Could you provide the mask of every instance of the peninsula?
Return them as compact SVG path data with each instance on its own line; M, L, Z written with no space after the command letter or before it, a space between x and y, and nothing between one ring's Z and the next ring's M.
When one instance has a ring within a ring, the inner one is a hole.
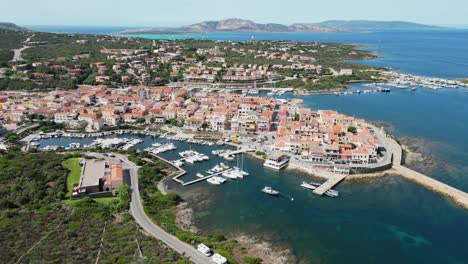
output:
M158 27L124 31L118 33L123 34L184 34L214 32L301 32L332 33L371 30L423 30L448 29L446 28L401 21L369 21L353 20L349 21L339 20L333 20L316 23L297 23L290 25L286 25L275 23L260 24L250 20L235 18L231 18L218 21L204 21L202 22L175 28L170 28Z

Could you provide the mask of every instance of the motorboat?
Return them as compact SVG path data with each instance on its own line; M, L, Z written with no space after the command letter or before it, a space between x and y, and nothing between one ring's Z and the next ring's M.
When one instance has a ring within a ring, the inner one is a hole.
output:
M306 183L304 180L301 185L303 187L308 189L313 190L317 188L317 186L309 183Z
M219 185L225 182L226 181L225 179L221 177L215 176L216 177L212 177L208 179L207 178L207 182L215 185Z
M200 178L206 177L202 174L200 173L199 173L197 173L196 176Z
M178 160L173 163L178 167L182 167L184 164L184 162L180 160Z
M328 189L325 193L325 195L329 196L330 197L337 197L339 196L339 192L335 190L330 189L329 191Z
M271 188L273 187L266 186L262 189L262 193L263 192L267 194L275 196L279 195L279 192L273 189Z

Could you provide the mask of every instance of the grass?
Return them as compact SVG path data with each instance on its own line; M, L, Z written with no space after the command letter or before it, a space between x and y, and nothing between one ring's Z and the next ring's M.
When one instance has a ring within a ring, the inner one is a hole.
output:
M70 171L67 178L67 191L66 198L70 198L74 184L78 184L80 179L81 173L81 167L79 163L79 158L70 158L64 161L63 161L62 165ZM99 198L92 198L96 201L103 204L109 204L114 200L118 199L118 197L103 197ZM74 200L67 199L69 200L64 200L64 203L70 205L75 205L79 200L80 199Z
M106 205L108 205L113 201L119 199L118 197L102 197L100 198L91 198L94 200L99 203ZM72 199L74 200L69 199L68 200L64 200L63 202L68 205L75 205L81 200L79 199Z
M61 164L70 171L67 178L67 192L66 196L70 198L74 184L78 184L80 179L81 173L81 167L79 163L79 158L71 158L66 160Z

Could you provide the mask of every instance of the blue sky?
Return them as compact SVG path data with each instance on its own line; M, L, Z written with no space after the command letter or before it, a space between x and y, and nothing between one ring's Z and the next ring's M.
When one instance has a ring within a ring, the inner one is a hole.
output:
M59 0L0 0L0 21L13 22L22 25L88 25L111 26L179 26L206 20L217 20L225 18L235 17L253 20L257 22L273 22L287 24L298 22L318 22L331 19L402 20L437 25L468 25L468 0L446 0L442 1L428 0L286 0L179 0Z

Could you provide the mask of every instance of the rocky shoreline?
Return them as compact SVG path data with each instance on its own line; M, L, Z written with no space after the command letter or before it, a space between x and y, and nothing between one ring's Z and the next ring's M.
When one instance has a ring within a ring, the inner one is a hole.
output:
M297 262L295 257L290 250L283 247L274 246L272 243L258 238L252 235L240 233L234 234L226 234L226 237L230 240L237 241L236 245L233 249L232 252L234 256L239 263L245 263L244 257L249 256L257 257L262 259L263 263L276 264L280 264L293 263ZM176 217L175 222L177 227L183 230L198 233L200 232L199 228L196 226L195 211L191 206L189 202L183 202L176 207ZM200 200L203 196L203 201L205 201L202 206L207 207L212 200L206 195L199 193L196 197Z

